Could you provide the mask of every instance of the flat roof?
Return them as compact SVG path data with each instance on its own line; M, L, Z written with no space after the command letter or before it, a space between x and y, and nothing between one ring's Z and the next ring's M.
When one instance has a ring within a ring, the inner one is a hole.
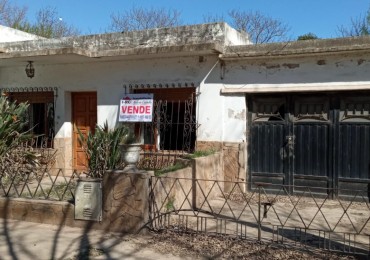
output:
M225 23L213 23L205 24L184 26L169 28L160 28L148 30L117 33L112 33L72 37L68 37L57 39L42 39L27 41L0 43L0 59L16 59L23 60L35 57L56 56L65 55L91 58L112 57L121 56L146 57L156 55L186 55L209 54L218 54L224 52L226 46L246 44L250 44L249 39L247 34L238 32Z
M234 46L229 46L224 53L219 56L221 60L257 59L289 57L306 56L322 54L328 55L342 53L365 52L370 51L370 36L363 36L359 37L338 38L332 39L321 39L274 43L252 45Z

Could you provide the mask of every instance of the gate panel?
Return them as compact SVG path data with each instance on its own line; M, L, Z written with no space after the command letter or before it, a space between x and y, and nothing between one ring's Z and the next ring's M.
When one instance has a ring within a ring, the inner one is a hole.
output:
M360 97L348 97L341 99L339 118L339 122L338 169L339 187L346 187L354 190L361 189L370 189L370 98L365 96Z
M294 160L294 185L297 186L327 187L330 175L329 170L329 128L328 124L305 124L301 125L294 126L295 139Z
M277 184L286 184L286 167L289 154L286 145L287 126L285 118L286 102L285 97L269 98L271 97L261 97L259 98L254 98L251 103L250 111L252 111L250 121L251 122L250 137L251 150L250 157L250 182L252 185L256 182L267 182Z
M329 187L331 175L329 166L332 159L330 155L331 150L330 133L331 122L330 111L330 99L326 96L311 96L293 96L294 112L292 121L294 137L294 165L293 176L294 180L295 190L300 189L296 186L305 186L325 188Z
M345 124L340 126L340 144L339 148L341 152L341 157L339 161L339 178L365 179L363 180L369 179L370 151L370 125L361 125Z
M252 182L270 182L276 184L284 184L284 160L287 156L286 151L284 148L285 126L284 124L273 124L257 124L252 127L251 132L252 137L251 172Z

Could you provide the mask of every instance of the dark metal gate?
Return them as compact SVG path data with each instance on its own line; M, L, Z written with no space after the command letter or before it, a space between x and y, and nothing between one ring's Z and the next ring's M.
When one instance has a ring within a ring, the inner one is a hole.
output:
M336 188L369 189L370 183L370 93L364 93L350 94L327 93L318 95L308 94L290 94L269 96L265 95L257 95L248 97L249 111L249 176L251 185L257 182L264 182L287 185L291 188L290 192L298 191L300 186L306 186L322 188Z

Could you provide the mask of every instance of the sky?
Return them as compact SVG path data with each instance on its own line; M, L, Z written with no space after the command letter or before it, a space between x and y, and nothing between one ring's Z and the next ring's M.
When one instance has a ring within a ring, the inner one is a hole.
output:
M106 32L110 22L110 15L113 13L122 12L133 7L158 8L169 8L179 10L181 14L182 21L187 24L194 24L203 23L203 16L209 14L227 17L227 12L233 9L249 11L258 11L266 15L280 20L287 24L290 28L289 35L289 39L295 39L299 36L310 32L315 34L320 38L334 38L339 36L338 31L338 26L350 24L351 18L355 18L360 16L365 17L370 5L370 0L155 0L151 1L145 0L88 0L8 0L11 2L21 6L28 6L28 15L30 20L34 19L34 14L41 8L50 6L56 8L60 17L66 22L79 28L82 34L89 34L102 33Z

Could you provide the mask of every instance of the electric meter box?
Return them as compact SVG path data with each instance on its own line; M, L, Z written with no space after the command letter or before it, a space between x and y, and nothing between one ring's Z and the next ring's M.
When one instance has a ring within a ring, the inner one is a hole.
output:
M102 190L101 179L91 179L85 178L87 179L80 179L77 181L77 185L75 193L75 219L83 220L98 221L102 221Z

